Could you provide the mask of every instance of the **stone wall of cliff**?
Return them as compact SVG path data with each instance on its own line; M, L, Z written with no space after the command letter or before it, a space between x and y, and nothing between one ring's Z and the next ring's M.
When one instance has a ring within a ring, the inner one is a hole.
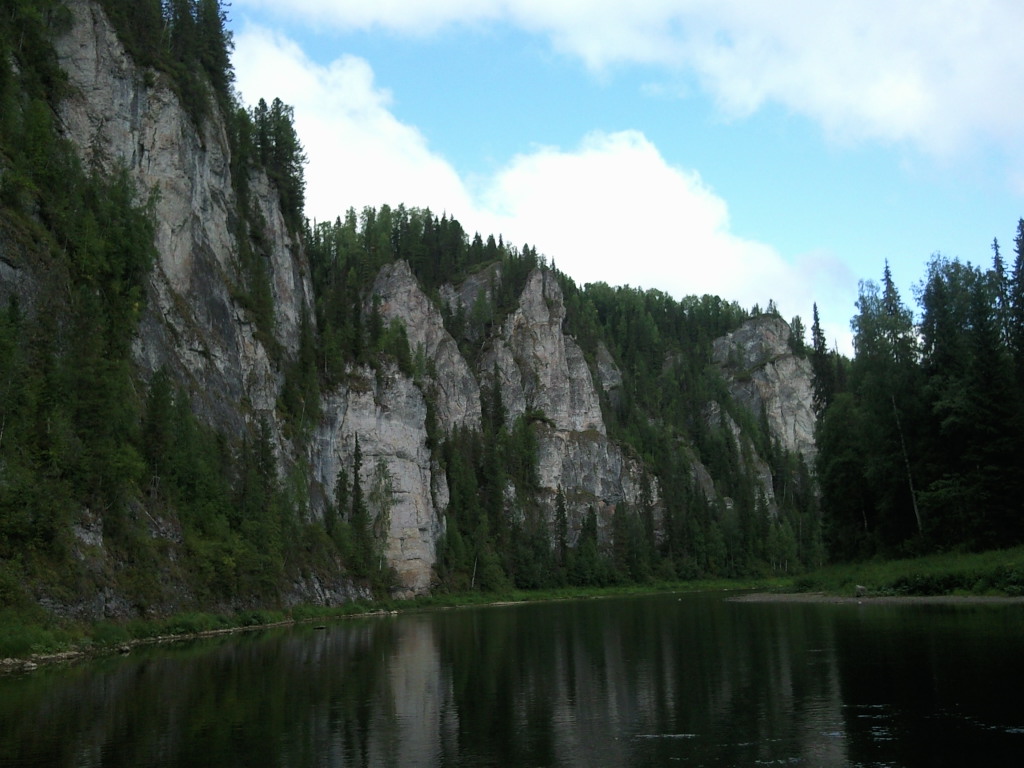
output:
M69 77L70 95L61 106L60 118L65 135L77 145L84 160L111 173L126 167L141 196L154 195L158 260L150 276L147 307L136 342L136 358L150 373L164 366L187 384L200 412L214 425L238 433L255 414L273 414L280 385L280 373L257 334L254 320L237 299L237 290L243 283L235 224L240 208L231 174L231 156L225 125L215 111L197 125L183 107L167 77L138 67L127 54L99 6L86 0L69 1L73 19L70 32L56 41L60 64ZM311 304L311 289L297 243L286 227L275 194L265 176L256 173L250 181L252 199L266 228L259 236L267 245L275 311L274 333L285 349L295 348L300 313Z
M651 503L659 520L663 504L655 473L629 447L611 437L605 413L619 404L624 375L604 342L588 353L565 331L567 307L557 278L540 267L530 272L514 306L484 337L469 333L480 354L468 357L446 328L442 308L424 290L405 261L396 261L381 267L365 300L367 311L376 306L385 322L403 324L412 354L430 363L416 380L394 365L350 366L340 384L320 395L320 420L305 434L291 432L279 407L286 366L298 349L301 318L315 316L311 270L301 241L287 226L271 182L257 170L247 179L249 203L256 208L274 303L273 341L259 334L252 312L238 296L245 279L240 263L238 179L232 179L231 147L224 124L215 111L198 123L186 113L166 76L139 68L128 56L97 3L69 0L73 24L55 43L70 88L59 110L60 128L89 164L111 173L126 168L142 198L152 196L158 258L148 278L147 300L132 351L143 381L164 369L189 393L195 413L224 434L239 440L260 420L269 426L282 477L305 471L309 522L318 523L335 496L339 473L352 467L357 440L362 453L361 484L387 488L374 522L382 526L386 559L397 575L397 593L420 594L431 590L449 499L446 475L431 447L432 427L443 437L458 429L480 429L482 389L498 386L509 424L528 415L537 439L538 506L553 531L557 493L565 499L572 539L588 509L594 509L604 530L617 508ZM757 318L715 343L714 357L735 399L756 415L764 414L775 440L810 460L814 454L809 365L787 349L788 326L776 318ZM338 562L333 573L306 574L280 586L283 601L337 603L365 593ZM443 302L469 308L503 279L499 268L480 271L440 291ZM690 447L681 445L696 485L708 499L716 496L715 480ZM173 521L154 509L152 534L177 551L181 544ZM0 261L0 282L30 296L33 278ZM98 605L80 607L81 615L127 612L127 601L112 592ZM771 495L771 472L762 459L747 452L748 469ZM75 534L94 550L102 550L103 527L93 521ZM738 443L748 439L734 421L732 433ZM721 406L711 403L706 418L714 418Z
M790 344L791 327L779 317L766 315L750 319L735 331L717 340L714 345L713 360L727 379L732 396L754 415L764 414L774 437L787 449L801 455L812 465L815 454L812 372L809 360L795 354Z

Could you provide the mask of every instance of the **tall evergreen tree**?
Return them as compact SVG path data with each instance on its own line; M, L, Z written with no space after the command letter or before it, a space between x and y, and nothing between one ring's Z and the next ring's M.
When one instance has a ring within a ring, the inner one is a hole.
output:
M1017 232L1015 238L1015 258L1008 284L1007 313L1007 335L1010 351L1014 361L1018 387L1024 387L1024 218L1018 220Z
M903 304L886 262L881 288L872 282L862 283L857 305L859 310L853 321L856 356L851 384L866 412L866 478L875 494L869 513L869 526L884 547L896 547L923 529L914 482L914 464L918 456L913 426L919 422L915 413L918 404L917 343L912 314Z
M199 0L195 10L196 56L209 78L222 106L229 107L231 86L234 80L234 72L230 57L234 45L226 25L227 17L218 0Z
M813 406L816 414L820 417L831 403L835 393L835 370L832 356L828 350L824 333L821 327L818 307L816 302L813 306L811 361L813 376Z

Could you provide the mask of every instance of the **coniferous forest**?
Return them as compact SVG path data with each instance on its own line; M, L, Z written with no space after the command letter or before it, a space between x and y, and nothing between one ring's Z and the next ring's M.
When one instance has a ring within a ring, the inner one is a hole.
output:
M1024 438L1024 222L1018 222L1012 267L1007 268L998 242L993 241L989 268L935 255L927 265L926 274L915 289L916 315L902 299L886 266L880 283L862 282L853 323L855 355L851 362L828 351L815 321L811 357L815 373L819 458L818 473L829 553L844 559L1007 546L1020 543L1024 534L1022 449Z
M529 245L510 246L498 235L468 234L455 218L401 205L347 211L332 222L310 222L303 215L305 155L288 106L279 100L246 108L235 97L224 6L216 0L102 0L101 4L136 62L169 79L196 124L218 113L226 124L240 214L236 222L241 279L233 296L250 314L284 381L277 407L292 440L300 444L320 415L323 395L349 380L354 368L401 371L425 393L430 448L451 489L436 571L440 588L493 590L797 572L837 560L1004 546L1024 541L1022 450L1024 412L1024 220L1020 224L1010 268L995 242L989 268L935 256L915 292L916 314L899 294L886 267L881 283L862 282L853 323L855 355L852 361L828 349L815 309L809 346L804 345L800 318L793 319L795 353L809 357L814 371L818 458L813 468L773 440L764 421L735 404L711 358L712 341L762 313L713 296L674 298L656 290L575 283ZM336 564L383 593L391 582L382 560L380 517L370 513L389 485L385 468L368 488L360 448L316 518L299 462L281 476L265 419L243 435L221 433L195 416L187 391L164 371L144 378L131 359L131 344L147 302L146 277L155 259L153 212L123 174L110 177L82 164L54 118L67 86L50 42L70 21L59 0L17 0L0 12L0 258L36 276L31 307L13 295L0 310L0 611L25 609L33 590L72 593L97 580L72 558L73 530L83 510L102 510L103 537L122 567L100 579L130 583L140 611L160 593L157 565L166 554L137 522L140 508L178 520L186 554L177 573L202 603L273 603L282 578L295 568ZM531 271L541 267L557 279L566 303L566 327L593 366L600 344L610 352L624 376L620 398L600 403L610 436L640 459L651 475L640 508L617 513L604 537L593 514L570 536L560 491L552 529L537 513L536 434L543 412L508 420L498 387L483 387L481 428L442 434L432 420L429 364L410 347L402 324L386 324L369 296L378 269L396 259L407 260L421 287L444 311L444 324L469 362L479 361L489 333L512 311ZM310 264L315 314L303 318L296 350L276 344L270 278L246 184L252 169L265 173ZM771 516L725 418L742 427L771 470L778 508ZM439 299L441 288L497 265L501 278L474 306L452 308ZM702 492L689 468L697 458L716 480L716 499ZM723 404L722 420L709 423L703 408L710 400ZM655 485L664 504L656 530L652 498Z

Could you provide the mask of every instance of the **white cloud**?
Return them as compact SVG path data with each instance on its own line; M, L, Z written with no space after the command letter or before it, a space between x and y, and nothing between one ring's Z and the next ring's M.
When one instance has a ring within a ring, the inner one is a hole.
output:
M364 60L346 55L326 67L313 62L291 41L258 28L248 28L238 35L234 60L239 90L248 104L286 92L295 110L296 129L310 159L307 169L307 216L328 221L351 207L399 203L453 213L469 232L501 234L514 245L531 244L580 284L597 281L660 289L676 297L709 292L748 306L774 299L784 313L809 317L812 302L832 285L855 285L847 270L819 255L792 266L768 245L743 239L731 233L726 203L705 184L697 173L672 166L641 132L591 133L575 148L540 147L515 157L491 177L475 181L472 191L446 160L432 151L420 131L399 121L389 110L389 94L374 83L373 71ZM838 302L852 304L852 296Z
M574 150L542 148L516 158L493 179L482 205L512 242L519 244L524 238L555 260L559 267L581 283L598 281L664 290L674 295L715 293L750 304L767 304L766 286L783 284L792 269L769 246L743 240L729 233L727 205L704 184L698 174L672 167L640 132L627 131L610 134L592 133Z
M371 68L363 59L346 55L325 67L312 62L294 42L261 28L249 27L236 37L234 61L238 89L248 105L286 93L288 102L294 109L296 130L310 160L306 170L307 193L306 216L323 221L342 214L348 209L393 202L436 201L451 210L466 210L470 204L461 181L450 165L431 151L420 131L397 120L389 110L390 94L375 85Z
M299 19L319 28L325 25L342 30L387 29L401 33L420 36L432 34L444 27L454 23L465 24L502 19L506 10L504 2L489 0L434 0L427 2L416 0L292 0L286 4L276 0L234 0L231 5L236 9L252 8L287 19Z
M625 131L614 133L593 132L575 149L541 148L513 159L491 182L477 209L478 217L516 246L528 241L578 283L597 282L661 290L677 298L692 295L715 294L749 308L758 303L763 309L773 299L787 319L800 314L809 329L812 305L817 301L827 339L835 340L842 352L851 354L849 322L855 296L856 277L833 255L823 252L797 256L792 264L769 245L739 237L731 232L726 202L704 183L698 173L671 166L642 132Z
M928 152L945 156L978 142L995 141L1011 151L1024 129L1024 114L1014 97L1024 91L1024 47L1019 42L1024 23L1024 5L1017 0L939 0L927 4L886 0L782 0L755 4L746 0L644 0L627 4L617 0L456 0L379 0L339 3L334 0L297 0L286 5L288 16L344 30L381 28L400 34L427 35L449 25L509 24L547 37L557 50L579 58L595 70L626 62L648 64L679 75L694 75L728 115L745 116L770 101L818 121L830 135L843 140L908 141ZM235 7L260 6L269 12L283 8L271 0L235 0Z

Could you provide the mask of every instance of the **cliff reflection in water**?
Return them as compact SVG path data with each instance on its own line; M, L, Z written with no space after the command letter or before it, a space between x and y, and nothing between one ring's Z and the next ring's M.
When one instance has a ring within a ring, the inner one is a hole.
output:
M1022 664L1008 657L1021 636L1020 610L926 614L878 607L734 604L708 594L468 609L345 621L320 630L307 626L133 652L131 656L0 680L0 765L95 766L183 765L368 766L628 766L682 764L942 765L981 751L995 764L1024 747L1024 716L1013 692ZM1004 677L995 679L995 656L1002 655Z

